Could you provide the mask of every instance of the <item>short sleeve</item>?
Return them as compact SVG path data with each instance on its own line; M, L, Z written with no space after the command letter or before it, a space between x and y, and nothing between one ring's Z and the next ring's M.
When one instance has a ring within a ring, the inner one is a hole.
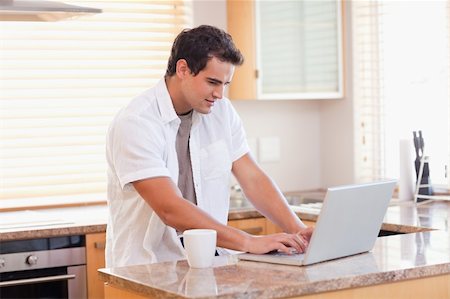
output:
M155 121L144 119L138 116L127 116L117 119L110 133L112 140L110 140L112 161L122 189L128 184L135 181L147 178L162 176L171 176L164 159L164 153L166 144L163 127Z
M229 116L231 133L232 137L232 160L233 162L237 160L250 151L249 147L247 142L246 135L241 119L229 100L227 98L228 106L228 112Z

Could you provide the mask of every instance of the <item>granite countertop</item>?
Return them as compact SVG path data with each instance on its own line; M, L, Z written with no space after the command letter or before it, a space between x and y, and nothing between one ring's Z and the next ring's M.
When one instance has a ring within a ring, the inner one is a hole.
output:
M447 231L429 231L427 232L407 234L378 238L375 247L371 252L303 267L278 265L246 261L238 261L236 256L216 257L212 268L200 269L190 269L185 260L171 262L104 269L99 270L101 279L111 285L154 298L274 298L299 296L386 283L450 273L450 239Z
M146 295L155 295L159 297L189 298L193 297L216 298L235 298L241 296L248 298L267 298L297 296L327 291L344 289L450 273L450 201L430 201L417 204L410 202L397 202L389 207L382 228L395 232L408 233L378 238L375 247L371 252L341 259L304 267L286 266L252 262L238 261L235 256L225 257L217 257L213 268L198 270L190 269L185 260L158 264L133 266L118 268L102 269L99 274L103 280L111 284ZM0 222L0 241L103 232L106 231L107 209L105 205L39 210L39 218L44 221L27 226L27 218L30 211L6 212L1 213ZM252 208L231 209L229 216L230 220L262 217ZM304 213L296 213L304 220L315 220L316 215ZM17 219L17 227L3 225L6 218Z
M403 202L393 201L389 207L385 216L381 229L384 230L397 233L406 233L421 232L431 230L439 230L450 231L450 201L429 201L417 204L411 201L407 201ZM232 209L229 214L229 220L233 220L253 218L264 217L252 207L248 207L244 207ZM302 212L297 212L297 215L303 220L316 221L318 215Z
M35 210L37 211L25 211L5 212L0 212L0 241L36 238L104 232L106 231L107 215L107 209L106 205L89 205L88 206ZM433 229L450 231L450 201L432 201L416 204L412 202L396 202L388 208L382 227L383 230L400 233L420 232ZM231 209L229 215L229 220L236 220L262 217L262 215L251 206ZM297 212L297 214L301 219L314 221L317 219L317 215L307 213ZM30 212L32 212L32 216L38 216L38 221L34 223L28 219ZM12 226L5 218L13 219L17 219ZM7 222L9 225L2 225ZM47 221L40 221L43 219Z
M24 239L42 238L71 235L79 235L102 232L106 232L107 214L107 209L106 205L91 205L83 206L48 209L5 212L0 212L0 241L4 241Z
M450 201L432 201L418 204L410 202L401 202L389 207L383 226L401 234L378 238L372 251L366 253L304 267L288 266L237 260L236 256L216 257L213 268L203 269L190 269L185 260L163 263L112 268L99 270L101 279L110 285L151 297L161 298L270 298L291 297L316 294L323 292L355 288L442 275L450 275ZM251 208L236 209L231 213L229 219L243 219L261 216ZM299 213L299 217L312 219L317 216Z

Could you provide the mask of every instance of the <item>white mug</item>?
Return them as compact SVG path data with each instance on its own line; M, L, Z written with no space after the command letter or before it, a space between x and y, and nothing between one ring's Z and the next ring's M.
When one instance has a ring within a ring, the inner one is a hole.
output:
M216 230L208 229L192 229L184 231L183 236L184 247L185 247L187 254L188 263L190 267L195 268L203 268L212 267L213 259L215 255L217 234Z

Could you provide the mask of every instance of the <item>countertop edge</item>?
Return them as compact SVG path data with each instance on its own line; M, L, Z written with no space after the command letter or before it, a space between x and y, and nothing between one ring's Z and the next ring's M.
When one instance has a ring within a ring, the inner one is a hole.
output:
M328 292L335 291L373 286L388 283L392 283L429 277L450 274L450 264L445 263L399 270L393 270L380 273L375 273L361 274L331 279L312 282L304 282L297 284L273 287L269 287L262 291L256 290L250 293L246 293L246 295L256 298L290 297L312 295ZM152 296L159 298L166 295L170 295L170 298L185 298L180 295L146 285L118 275L114 275L103 271L104 269L98 269L99 279L106 283L116 287L126 289L145 296ZM225 293L213 298L234 298L233 293L227 294ZM205 299L211 297L201 297Z
M44 238L74 235L82 235L94 233L100 233L106 231L106 224L90 224L86 225L80 224L73 226L67 226L49 227L37 229L19 231L15 232L0 232L0 241L8 241L28 239Z
M25 228L22 230L0 231L0 241L6 241L26 239L41 238L63 236L81 234L100 233L106 231L106 223L87 224L85 223L75 223L77 224L66 225L50 226L39 228L33 228L29 229ZM381 229L398 233L411 233L435 230L434 228L414 226L408 225L383 222ZM230 210L228 220L238 220L265 217L253 208L246 208L244 209L240 209ZM295 212L303 221L316 221L318 216L317 215L300 212Z

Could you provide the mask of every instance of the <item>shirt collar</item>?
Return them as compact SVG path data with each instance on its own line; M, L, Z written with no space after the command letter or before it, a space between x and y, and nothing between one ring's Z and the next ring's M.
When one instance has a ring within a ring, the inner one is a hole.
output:
M161 116L163 121L167 123L177 120L179 122L181 122L175 110L173 105L172 100L168 91L166 83L164 77L156 84L156 97L158 104ZM193 129L197 128L197 127L201 121L201 114L193 110L192 119L192 123Z
M162 78L157 84L155 87L156 89L156 98L159 108L161 116L163 121L168 123L174 120L179 119L174 108L170 95L168 91L166 83L164 78Z

